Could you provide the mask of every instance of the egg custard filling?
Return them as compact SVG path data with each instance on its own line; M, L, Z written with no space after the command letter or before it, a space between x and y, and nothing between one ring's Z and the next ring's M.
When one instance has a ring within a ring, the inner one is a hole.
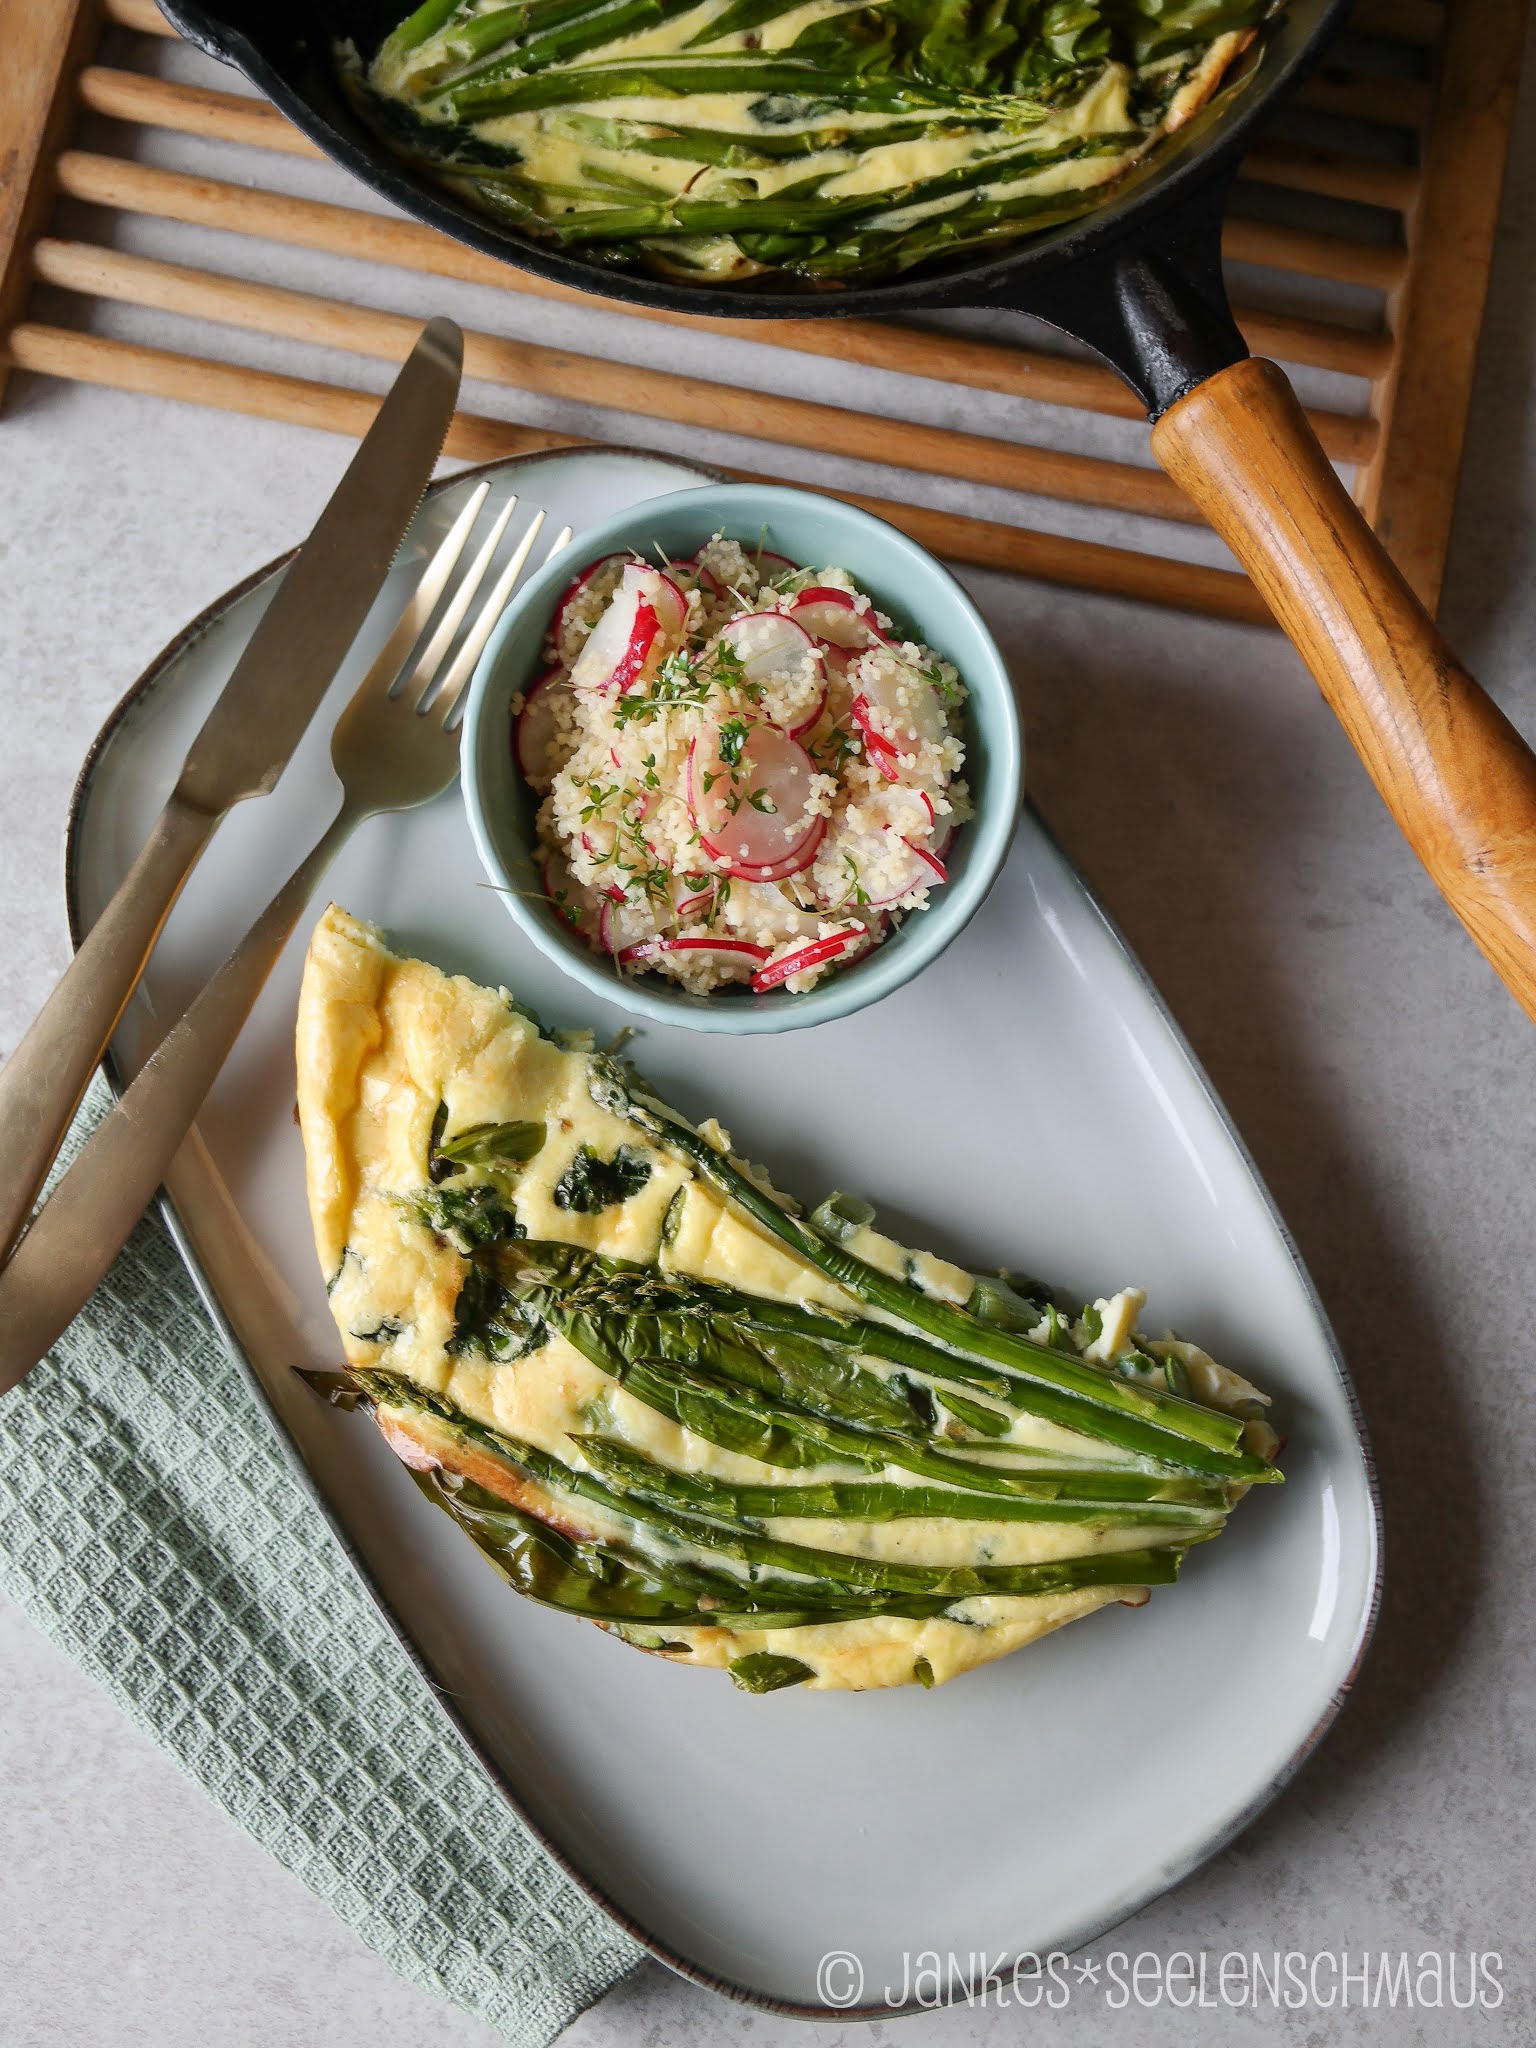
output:
M327 1389L366 1406L416 1482L520 1592L675 1662L722 1668L746 1691L934 1686L1114 1602L1139 1606L1212 1536L1250 1485L1278 1480L1264 1395L1190 1342L1137 1334L1143 1294L1127 1288L1074 1312L1044 1289L901 1247L875 1228L867 1204L835 1193L809 1213L739 1157L716 1121L696 1126L656 1099L627 1064L566 1035L548 1035L512 997L393 953L375 929L332 906L312 934L296 1035L311 1222L346 1365Z
M748 0L426 0L385 38L365 66L354 49L341 52L342 73L360 110L394 150L509 227L612 266L642 265L686 281L729 283L764 277L832 287L1003 244L1085 212L1222 87L1277 0Z

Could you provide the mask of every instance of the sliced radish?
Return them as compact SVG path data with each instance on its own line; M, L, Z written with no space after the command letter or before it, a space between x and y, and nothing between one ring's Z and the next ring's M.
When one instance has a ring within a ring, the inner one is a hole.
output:
M636 590L656 611L666 634L675 637L682 632L686 618L687 602L685 593L669 575L641 564L630 563L626 566L621 582L622 588Z
M901 772L901 754L896 745L878 726L868 700L861 694L854 698L851 707L851 716L861 735L866 753L870 759L891 782L899 780Z
M755 992L764 992L803 972L842 957L865 935L861 932L844 932L817 939L759 969L752 977L751 986Z
M676 885L681 892L676 895L673 907L676 918L683 922L707 912L714 902L716 893L716 886L712 881L695 889L684 880Z
M814 856L815 845L804 851L820 820L809 810L817 768L803 748L780 728L764 722L749 728L734 764L720 757L721 728L690 743L686 772L688 808L707 854L746 879L780 879Z
M827 704L828 692L827 685L824 681L819 694L809 712L788 730L792 739L799 740L819 723Z
M629 558L620 553L600 558L587 566L566 587L557 606L553 628L557 642L563 642L568 630L578 625L591 626L618 585Z
M859 649L891 644L888 636L878 625L872 608L860 611L851 593L832 586L817 586L796 595L791 604L790 615L814 636L846 649Z
M801 666L808 655L816 654L816 642L803 626L783 612L766 611L743 614L729 621L721 630L719 639L737 654L745 681L754 684L766 683L771 677L787 675Z
M892 658L859 664L857 693L852 706L852 716L864 735L869 752L889 778L895 781L902 757L915 754L922 744L938 745L949 733L944 708L933 683L905 662Z
M669 954L694 953L710 953L730 960L763 962L768 958L770 949L744 940L703 935L685 935L652 939L624 948L617 957L620 965L642 965Z
M556 666L539 678L526 694L514 726L514 752L521 774L532 784L547 783L551 776L550 760L556 736L554 686L566 681L564 668Z
M856 879L845 868L828 878L830 898L826 907L834 914L854 907L851 902L854 886L865 892L857 907L859 913L897 903L916 888L945 877L935 875L933 857L920 854L916 847L890 830L884 830L842 845L857 868ZM884 863L894 852L896 856L890 878L878 883L872 880L876 866Z
M777 583L787 575L798 572L798 566L782 555L768 551L761 551L756 558L760 584L765 585Z
M827 825L826 818L816 817L802 840L778 861L757 863L740 860L724 860L726 872L734 878L753 883L769 884L785 881L802 872L813 864L824 839Z
M571 679L574 688L600 695L614 690L621 694L645 679L660 661L663 645L661 622L656 609L637 590L621 588L593 629L572 668Z
M910 840L903 841L924 865L929 869L933 878L940 883L946 883L948 879L946 867L938 855Z
M818 643L823 655L824 664L829 676L840 679L846 678L854 651L822 638Z

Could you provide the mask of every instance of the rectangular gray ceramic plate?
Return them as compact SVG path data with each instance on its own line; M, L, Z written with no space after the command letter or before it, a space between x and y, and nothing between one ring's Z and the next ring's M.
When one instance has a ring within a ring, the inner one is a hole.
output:
M306 932L298 935L260 1001L176 1171L174 1221L190 1265L373 1589L485 1765L569 1869L672 1967L756 2002L821 2014L816 1964L834 1948L861 1959L864 2008L886 2013L904 1984L903 1952L1014 1954L1072 1947L1123 1918L1209 1856L1276 1792L1332 1719L1367 1640L1377 1592L1377 1504L1350 1386L1309 1282L1251 1164L1154 992L1039 821L1026 812L1006 871L968 931L920 980L873 1009L810 1032L740 1041L653 1028L633 1050L682 1109L727 1119L740 1149L811 1198L837 1184L868 1194L895 1235L977 1262L1045 1274L1084 1298L1130 1282L1150 1290L1149 1327L1189 1333L1273 1392L1287 1444L1285 1487L1260 1491L1145 1611L1113 1609L936 1692L746 1697L717 1675L678 1669L519 1599L415 1490L370 1426L323 1406L288 1368L334 1364L338 1351L309 1234L294 1099L292 1024ZM329 725L468 486L456 479L432 493L360 646L273 797L242 805L223 825L176 909L114 1050L125 1071L193 993L334 809ZM365 826L332 873L334 899L391 931L398 946L530 1000L547 1022L617 1029L522 940L482 879L456 793L420 811ZM167 651L114 717L83 773L72 817L69 882L76 931L95 918L139 846L196 729L276 584L269 576L222 600ZM664 460L588 450L495 469L493 498L513 488L577 530L633 501L709 479Z

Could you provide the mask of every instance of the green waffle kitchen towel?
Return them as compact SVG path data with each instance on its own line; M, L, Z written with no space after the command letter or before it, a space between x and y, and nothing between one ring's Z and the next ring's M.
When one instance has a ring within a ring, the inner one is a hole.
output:
M231 1816L411 1982L439 1992L522 2048L540 2048L639 1963L641 1950L554 1865L461 1746L383 1621L288 1459L259 1401L213 1327L157 1213L145 1219L85 1312L17 1391L0 1402L0 1586ZM71 1154L99 1120L110 1099L98 1081L71 1137Z

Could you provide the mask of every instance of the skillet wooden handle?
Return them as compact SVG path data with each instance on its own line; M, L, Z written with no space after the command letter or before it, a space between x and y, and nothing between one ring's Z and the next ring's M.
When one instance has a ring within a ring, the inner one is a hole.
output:
M1215 374L1170 408L1153 429L1153 451L1238 557L1309 666L1410 844L1484 953L1529 1016L1536 1021L1536 755L1456 658L1366 523L1324 455L1282 370L1266 360L1246 360Z

